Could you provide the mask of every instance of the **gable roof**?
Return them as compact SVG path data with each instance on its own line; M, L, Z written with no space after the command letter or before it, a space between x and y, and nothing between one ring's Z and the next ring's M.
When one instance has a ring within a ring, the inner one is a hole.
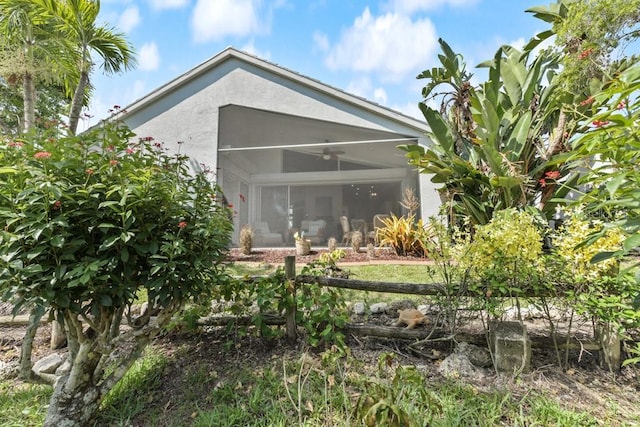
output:
M133 113L142 109L187 83L196 79L211 70L219 66L226 61L233 59L239 60L296 83L345 102L367 111L387 117L408 126L424 132L429 130L427 123L361 97L354 95L293 71L234 48L229 47L216 55L128 105L125 109L127 113Z

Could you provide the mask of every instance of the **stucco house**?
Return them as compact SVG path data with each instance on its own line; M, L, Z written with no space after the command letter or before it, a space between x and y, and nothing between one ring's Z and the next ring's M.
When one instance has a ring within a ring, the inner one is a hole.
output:
M429 144L426 123L232 48L228 48L205 62L127 106L122 118L139 137L150 136L216 172L216 179L234 210L235 243L242 225L251 224L258 236L255 246L291 245L293 232L304 229L315 245L323 245L333 235L340 243L343 232L340 217L362 221L370 227L375 214L403 213L400 202L404 188L411 187L421 199L423 217L436 213L441 202L428 176L420 175L408 165L399 144Z

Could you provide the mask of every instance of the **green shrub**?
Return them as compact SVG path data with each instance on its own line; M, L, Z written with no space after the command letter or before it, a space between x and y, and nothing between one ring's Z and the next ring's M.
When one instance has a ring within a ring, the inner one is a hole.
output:
M0 284L5 298L14 301L16 311L25 304L34 303L49 307L64 324L70 350L71 372L59 381L49 407L46 425L67 422L86 423L104 396L122 376L149 341L185 303L214 293L225 276L223 267L232 228L228 208L222 204L220 191L210 180L209 172L191 173L186 156L169 154L163 145L146 136L136 140L130 130L115 121L76 137L54 138L31 137L3 141L0 145L0 163L7 166L0 169ZM141 290L147 294L149 309L144 315L134 318L128 310ZM65 412L74 405L74 395L81 391L86 397L82 414ZM124 315L133 331L121 332L118 327ZM157 314L157 323L150 324L151 313ZM107 360L114 369L105 371Z

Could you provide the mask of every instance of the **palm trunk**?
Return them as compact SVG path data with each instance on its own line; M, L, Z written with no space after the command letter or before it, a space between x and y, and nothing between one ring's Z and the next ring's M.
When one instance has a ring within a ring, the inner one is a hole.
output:
M25 134L35 128L35 112L36 92L34 79L31 73L28 71L24 73L23 80L23 92L24 114L23 130Z
M72 136L76 134L80 116L83 107L84 101L85 92L88 85L89 77L88 71L82 70L73 98L70 109L69 122L69 132Z

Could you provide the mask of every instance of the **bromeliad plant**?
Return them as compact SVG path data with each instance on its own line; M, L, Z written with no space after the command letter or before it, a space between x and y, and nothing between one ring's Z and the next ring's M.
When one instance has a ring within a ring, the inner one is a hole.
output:
M572 130L573 123L564 111L562 100L554 99L555 77L558 62L555 56L543 53L533 59L531 52L508 47L499 48L492 60L482 65L488 68L489 79L478 87L471 86L471 75L460 57L441 39L441 66L424 71L417 78L429 80L423 91L424 101L419 106L429 125L434 144L428 148L417 145L400 146L406 152L410 163L418 167L421 172L433 174L432 181L440 186L441 197L451 206L450 217L454 218L461 215L469 218L471 226L489 223L495 211L538 205L550 218L554 211L554 197L561 197L567 192L565 183L574 179L569 169L564 168L561 155L566 149L566 141ZM442 92L435 93L435 88L451 88L444 95L440 112L432 108L426 103Z
M64 326L68 341L70 369L57 381L44 425L84 425L90 422L105 395L126 372L147 344L184 304L216 292L216 284L225 278L223 264L232 228L227 207L222 205L219 189L209 181L207 171L191 174L185 156L169 154L150 137L133 141L133 132L113 121L77 137L4 140L0 147L0 193L0 281L4 298L14 302L16 311L25 305L36 304L47 307ZM146 293L149 309L141 315L134 316L130 309L139 293ZM126 331L119 330L123 317L130 328Z

